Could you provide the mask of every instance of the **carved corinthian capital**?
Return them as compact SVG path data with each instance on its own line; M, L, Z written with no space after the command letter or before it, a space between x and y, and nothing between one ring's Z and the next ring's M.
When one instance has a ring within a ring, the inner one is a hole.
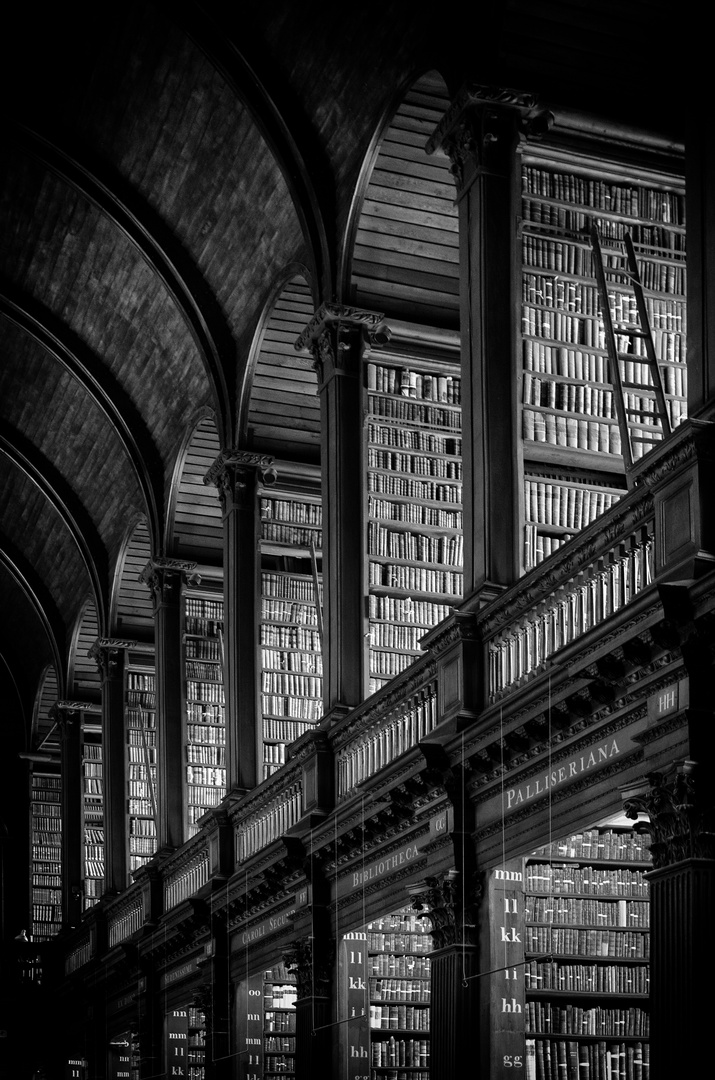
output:
M641 790L635 792L626 790L623 794L625 813L630 818L637 821L639 813L647 813L650 821L639 823L639 827L650 834L653 864L655 869L663 868L686 859L715 859L715 801L712 794L712 785L706 782L696 761L684 760L670 774L654 773L647 776Z
M476 944L477 926L477 909L482 890L480 882L475 878L463 888L460 871L453 869L437 877L428 877L422 883L408 888L415 910L425 912L432 924L432 933L435 949L439 950L448 946L462 944L471 945Z

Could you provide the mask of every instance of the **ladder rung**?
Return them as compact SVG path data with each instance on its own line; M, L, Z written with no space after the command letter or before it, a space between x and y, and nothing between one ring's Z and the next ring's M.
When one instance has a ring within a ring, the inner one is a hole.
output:
M659 438L654 438L643 436L632 435L631 436L631 442L644 444L646 443L651 444L655 444L663 441L662 436Z
M639 329L632 329L620 328L614 324L614 333L624 336L635 338L646 338L650 336L647 333Z
M655 390L652 386L648 386L643 384L638 384L630 382L622 381L621 385L623 389L635 390L647 397L655 397Z

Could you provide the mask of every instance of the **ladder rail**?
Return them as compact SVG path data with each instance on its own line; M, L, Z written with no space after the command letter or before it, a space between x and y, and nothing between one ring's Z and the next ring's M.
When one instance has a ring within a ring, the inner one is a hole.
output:
M632 238L629 232L625 233L625 245L641 327L646 331L643 336L646 350L650 364L653 387L663 429L663 439L671 434L671 426L662 381L661 371L650 328L650 322Z
M660 367L653 340L649 316L632 237L627 231L624 237L626 267L606 268L598 229L594 223L591 230L591 242L594 255L594 266L599 296L599 304L603 325L616 413L621 439L626 478L629 489L634 485L633 467L635 463L634 445L640 445L646 453L672 432ZM621 329L616 328L611 311L607 275L608 271L625 277L635 302L639 326L626 325ZM618 335L625 336L632 341L637 338L643 339L646 355L625 353L618 346ZM630 360L648 371L651 385L635 382L626 368L625 379L620 364L628 364ZM655 409L644 408L632 399L634 394L653 402Z
M608 355L610 380L612 384L615 409L621 436L621 450L624 461L628 486L632 487L631 474L633 463L627 415L626 417L623 385L618 358L618 350L610 307L608 303L608 288L606 280L600 238L595 224L590 232L594 254L595 271L601 303L600 304L606 342L606 350Z

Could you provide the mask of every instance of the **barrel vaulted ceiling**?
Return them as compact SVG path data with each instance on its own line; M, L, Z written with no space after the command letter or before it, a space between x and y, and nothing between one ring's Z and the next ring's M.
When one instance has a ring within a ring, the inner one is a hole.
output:
M222 447L249 447L314 466L319 462L317 383L310 356L291 345L320 303L327 300L361 304L393 316L456 329L459 315L457 211L448 161L423 151L431 130L464 80L517 86L615 115L624 108L647 116L646 48L619 71L612 54L626 10L639 16L660 4L606 2L601 22L582 0L473 6L467 15L395 0L354 4L245 0L240 5L141 3L26 7L5 27L0 62L2 125L0 172L0 666L4 732L16 749L28 749L47 733L50 698L99 694L85 651L93 635L149 636L152 613L137 574L148 557L167 555L215 563L220 557L220 517L201 475Z

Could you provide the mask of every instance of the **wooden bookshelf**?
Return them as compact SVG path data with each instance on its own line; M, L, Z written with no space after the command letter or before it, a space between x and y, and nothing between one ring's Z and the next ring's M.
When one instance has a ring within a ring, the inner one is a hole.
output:
M269 776L286 761L286 747L321 718L323 713L322 647L318 604L322 605L322 506L317 477L293 475L288 467L280 467L278 485L259 489L261 537L260 615L262 743L262 778ZM316 598L316 578L320 595Z
M263 977L263 1078L278 1076L287 1077L295 1077L296 1031L296 1018L295 1005L297 989L295 976L287 972L286 965L282 963L265 971Z
M404 669L421 653L419 638L448 615L461 598L463 586L461 419L461 384L457 369L415 362L408 365L368 362L366 366L366 485L365 506L369 628L368 689L371 694Z
M223 599L215 594L198 594L193 590L184 596L184 660L186 720L185 735L186 835L191 838L198 830L197 822L207 811L221 802L226 792L225 742L226 738L222 648L223 620Z
M429 1080L430 998L430 954L433 947L429 917L417 915L411 908L404 908L395 913L378 919L367 925L367 974L370 1035L369 1059L372 1080L398 1076L405 1080Z
M550 1080L554 1074L566 1080L588 1077L594 1080L647 1080L649 1073L648 959L649 955L649 888L645 873L650 867L648 838L624 827L596 827L537 850L524 861L524 983L527 1074L538 1080Z
M155 813L157 758L156 731L156 699L155 676L153 668L128 665L125 673L126 685L125 725L127 745L127 802L128 870L130 875L153 857L157 849L157 825Z
M35 768L31 774L30 785L31 907L30 933L33 941L46 941L55 936L62 927L62 828L61 807L62 781L59 773L45 772Z
M672 427L684 421L687 412L684 192L681 180L649 172L631 170L529 148L522 155L521 204L521 404L524 522L523 568L531 569L608 508L625 490L621 444L598 298L590 233L593 224L599 229L607 265L615 266L627 231L634 242ZM609 282L609 299L619 351L632 352L633 360L625 364L626 380L640 382L645 372L643 341L617 333L638 323L633 294L625 274ZM652 398L626 390L626 404L652 409Z
M85 911L95 905L101 896L104 888L105 863L104 799L103 754L100 730L90 731L85 724L82 742L83 825L83 843L84 847L83 876L84 884L83 907Z
M188 1035L187 1074L188 1080L205 1080L206 1048L206 1017L202 1010L192 1006L188 1008Z

